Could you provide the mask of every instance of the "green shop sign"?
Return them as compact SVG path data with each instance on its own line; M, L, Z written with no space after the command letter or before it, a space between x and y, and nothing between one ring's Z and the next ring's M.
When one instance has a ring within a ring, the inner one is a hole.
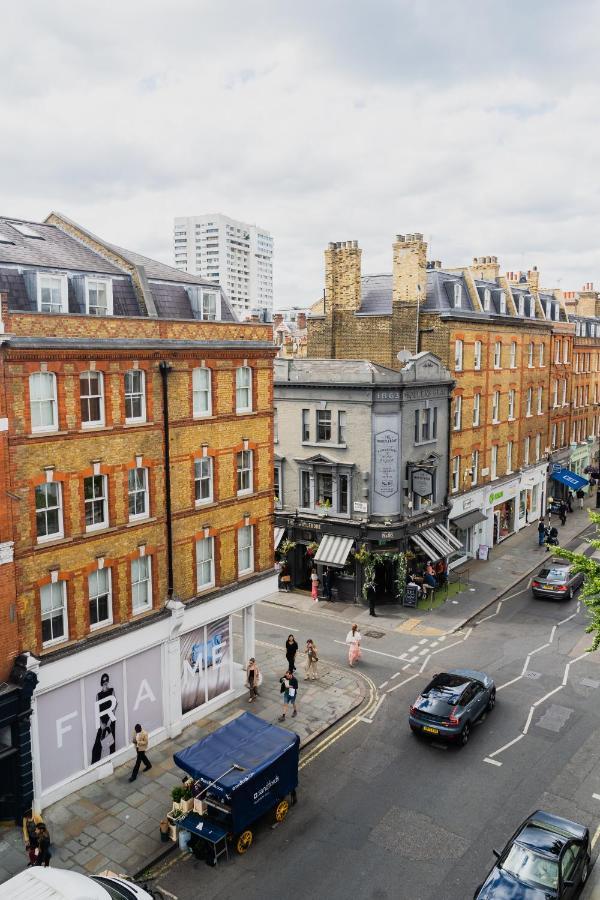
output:
M504 492L501 490L490 494L489 499L489 503L492 503L497 500L503 497Z

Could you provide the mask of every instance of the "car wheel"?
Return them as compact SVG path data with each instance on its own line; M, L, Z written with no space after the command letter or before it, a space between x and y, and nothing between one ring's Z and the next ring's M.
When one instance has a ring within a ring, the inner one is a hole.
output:
M495 705L496 699L496 691L492 690L490 694L489 700L487 706L487 712L491 712L493 709Z
M574 593L573 587L572 586L569 590L568 595L568 600L570 601L573 599Z
M470 734L470 725L468 721L464 726L460 734L460 740L461 746L465 746L468 742Z

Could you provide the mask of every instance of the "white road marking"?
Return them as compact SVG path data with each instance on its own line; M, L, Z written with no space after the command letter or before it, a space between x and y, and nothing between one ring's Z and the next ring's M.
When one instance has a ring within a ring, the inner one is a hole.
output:
M425 649L420 650L418 655L421 656L422 656L428 653L429 651L427 648L423 648Z
M455 642L449 645L447 645L431 652L431 656L438 653L449 649L460 644L460 643L464 642L465 638Z
M288 631L288 633L293 633L300 629L285 625L281 625L277 623L274 623L262 620L256 619L255 621L258 623L267 625L268 626L282 629Z
M592 839L591 844L592 849L594 848L600 837L600 827L599 825Z
M408 649L407 653L412 653L416 650L418 649L418 645L416 644L414 645Z
M447 635L442 635L438 637L438 641L442 641L446 640Z
M502 766L502 762L486 757L483 761L490 764L497 766Z
M361 645L361 651L371 653L388 657L399 661L402 657L392 654L379 651L369 648L367 648ZM334 640L333 642L341 645L346 646L345 641Z
M521 734L517 736L517 737L489 755L489 758L493 758L512 746L516 743L523 739L524 735L525 734Z
M416 678L417 679L419 672L408 677L387 690L388 694L403 686L407 683Z
M422 645L428 642L429 639L428 638L424 638L418 642L421 646Z
M379 690L381 690L385 688L387 686L388 682L389 681L386 681L379 685Z
M600 794L594 793L592 795L593 799L600 800Z
M431 653L429 655L425 657L419 670L419 674L422 674L431 657Z
M387 694L383 694L379 699L368 717L366 716L359 716L360 720L368 724L372 724L376 714L384 701Z
M435 641L433 642L432 642L430 646L433 647L437 646L438 642L439 641Z
M402 667L402 670L404 671L410 668L410 663L409 663ZM397 674L399 674L398 672ZM393 677L395 677L394 675Z
M399 677L400 672L395 672L391 677L392 680L398 677Z

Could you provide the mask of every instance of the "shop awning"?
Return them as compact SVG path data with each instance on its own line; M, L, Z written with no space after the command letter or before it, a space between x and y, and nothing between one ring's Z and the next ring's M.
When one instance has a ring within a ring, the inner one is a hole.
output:
M423 530L417 534L411 534L410 538L432 561L447 558L452 555L455 551L462 548L460 542L442 525L437 525L432 528Z
M577 491L589 485L589 481L585 478L567 469L562 469L551 473L551 478L567 486L572 490Z
M455 518L451 521L453 525L462 530L466 530L486 520L487 517L479 510L473 510Z
M277 549L283 538L285 532L285 528L274 527L274 550L278 550Z
M314 558L314 562L329 566L342 568L346 563L347 558L354 542L353 538L334 535L326 535L322 538Z

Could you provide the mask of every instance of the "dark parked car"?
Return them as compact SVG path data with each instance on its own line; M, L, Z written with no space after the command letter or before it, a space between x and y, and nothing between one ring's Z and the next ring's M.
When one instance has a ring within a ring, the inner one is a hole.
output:
M415 734L457 741L464 746L467 742L474 723L487 712L492 710L495 704L496 692L494 681L485 673L469 670L456 669L436 675L416 699L409 712L409 726Z
M583 574L574 572L566 560L554 557L533 579L531 585L533 596L537 598L543 597L549 599L572 599L575 591L583 584Z
M549 900L569 900L576 897L587 879L590 860L590 846L589 829L559 816L537 810L519 828L511 838L502 852L494 851L498 861L483 884L474 894L475 900Z

